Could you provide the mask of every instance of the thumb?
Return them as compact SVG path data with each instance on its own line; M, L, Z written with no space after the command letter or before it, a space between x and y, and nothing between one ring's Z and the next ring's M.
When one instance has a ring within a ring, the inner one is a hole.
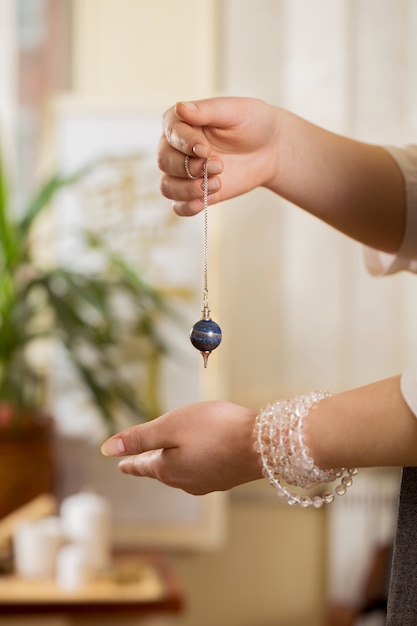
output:
M176 442L175 437L170 426L171 422L168 418L168 414L166 414L154 420L143 424L132 426L113 436L102 444L101 451L105 456L124 456L128 455L141 454L146 451L156 450L166 448L176 447Z
M241 121L241 114L240 109L244 103L244 99L236 97L221 97L219 98L212 98L195 101L183 102L178 102L175 106L175 112L180 119L188 124L195 126L211 126L226 129L234 126Z

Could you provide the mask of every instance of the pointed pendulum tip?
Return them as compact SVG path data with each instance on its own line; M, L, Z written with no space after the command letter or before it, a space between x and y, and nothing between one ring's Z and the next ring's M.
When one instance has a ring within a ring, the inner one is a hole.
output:
M212 320L208 315L203 313L203 317L197 322L193 326L190 333L190 340L193 346L198 350L199 350L203 358L205 369L207 366L208 358L211 352L220 345L222 338L222 332L217 323Z

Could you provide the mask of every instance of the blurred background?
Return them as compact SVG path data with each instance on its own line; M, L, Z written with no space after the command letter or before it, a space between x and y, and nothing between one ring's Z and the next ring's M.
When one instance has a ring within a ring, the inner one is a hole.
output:
M394 145L414 143L417 133L417 5L411 0L143 0L0 0L0 94L1 146L15 193L16 207L32 194L47 168L73 166L112 147L96 137L97 152L91 148L90 137L74 147L61 138L72 131L82 137L84 126L71 126L75 119L92 128L99 118L107 120L112 133L130 135L124 124L134 116L139 128L152 127L154 133L145 144L138 137L138 149L153 147L157 140L161 113L176 101L222 95L259 97L284 107L328 129L365 141ZM365 271L362 248L265 190L258 190L211 210L211 303L224 334L222 345L210 359L207 376L193 360L179 379L172 365L162 373L161 408L199 398L219 397L256 408L284 395L325 387L335 392L396 374L415 362L417 294L410 275L373 279ZM238 488L226 496L209 502L209 528L204 525L193 545L151 535L152 547L163 548L184 589L186 606L178 617L157 622L187 626L337 626L343 624L383 624L383 613L353 617L364 598L376 556L391 545L395 519L399 472L383 468L361 472L349 494L331 507L317 511L290 509L276 500L272 489L260 482ZM200 253L199 224L181 230L180 248L191 253L175 286L190 290L191 311L199 311L198 273L186 271ZM169 204L157 197L158 168L147 165L152 185L150 207L169 215ZM167 276L146 266L141 268L157 289ZM165 494L167 522L180 505ZM164 240L159 238L157 264L164 268ZM69 623L63 618L44 618L41 624ZM325 612L337 604L341 609L325 622ZM74 411L70 394L61 399L70 413ZM168 387L171 374L176 382L174 397ZM35 617L25 617L21 624L37 624ZM132 152L135 143L131 135L125 146ZM115 154L119 157L122 145L115 141ZM180 304L179 308L186 318L191 312ZM383 601L386 580L379 585Z

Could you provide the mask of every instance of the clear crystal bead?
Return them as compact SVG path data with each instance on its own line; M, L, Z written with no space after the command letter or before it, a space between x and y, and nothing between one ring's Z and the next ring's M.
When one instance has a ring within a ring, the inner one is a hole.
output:
M269 478L269 472L267 468L263 467L262 472L263 477L265 478Z
M322 497L325 503L332 503L334 500L334 493L330 491L325 491L322 495Z
M308 413L308 411L307 407L303 404L298 404L296 408L296 415L300 417L305 417Z
M303 469L310 470L314 467L314 462L312 458L311 457L307 457L303 459L302 464Z
M338 496L342 496L346 494L347 489L346 488L343 484L340 484L336 487L335 491Z
M323 506L324 502L323 498L319 496L314 496L312 499L312 503L315 509L316 508L320 508Z
M359 470L356 468L349 468L348 471L349 475L352 476L356 476L358 474Z

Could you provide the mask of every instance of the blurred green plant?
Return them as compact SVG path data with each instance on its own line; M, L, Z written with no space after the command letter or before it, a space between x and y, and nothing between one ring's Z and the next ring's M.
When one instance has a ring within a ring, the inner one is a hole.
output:
M159 413L158 398L160 361L167 349L158 331L158 322L162 316L175 317L162 294L144 281L138 272L119 256L109 251L101 239L85 234L85 246L99 250L102 260L100 271L77 271L60 264L39 264L34 244L36 224L60 189L76 185L94 166L89 166L71 176L54 175L38 189L19 216L15 215L11 205L11 194L7 185L4 166L0 161L0 422L17 421L27 414L44 412L49 371L33 362L33 347L51 340L60 344L70 358L79 379L111 432L117 428L119 414L128 415L135 422L153 418ZM135 349L134 360L142 369L142 384L134 384L126 372L126 353Z

